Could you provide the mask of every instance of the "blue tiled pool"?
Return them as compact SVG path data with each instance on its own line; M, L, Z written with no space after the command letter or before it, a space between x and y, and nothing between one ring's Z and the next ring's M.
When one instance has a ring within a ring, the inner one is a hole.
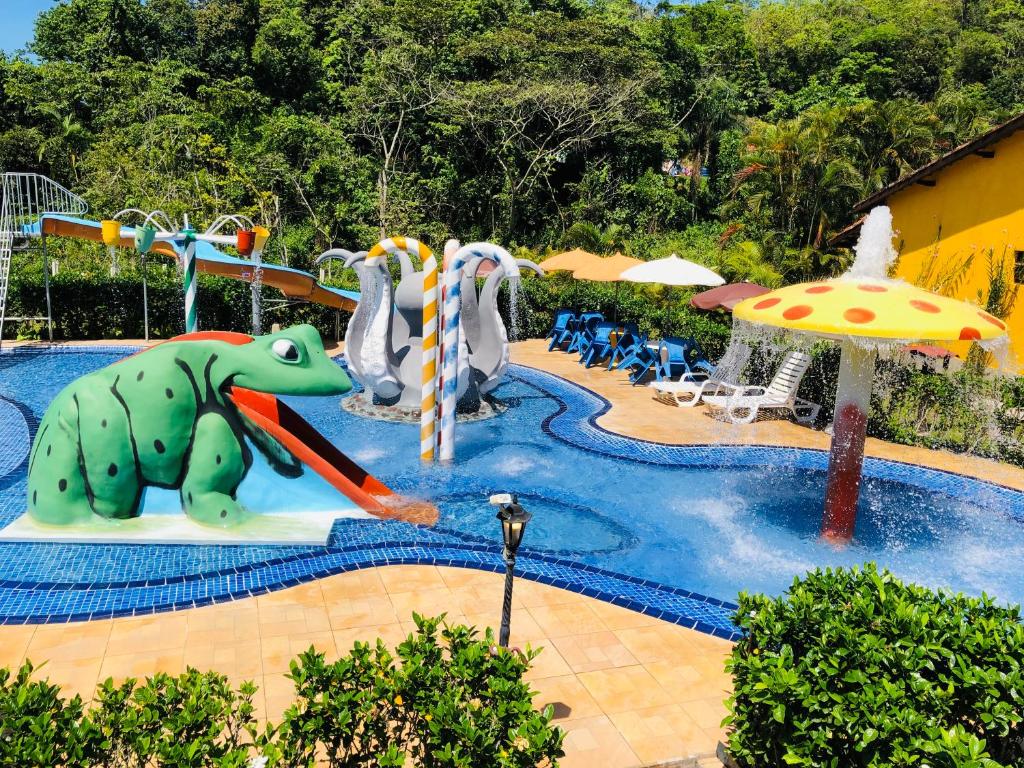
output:
M500 533L486 498L493 491L518 490L534 516L522 548L521 571L528 577L594 595L725 636L731 636L730 601L741 589L781 593L796 575L814 566L876 561L915 581L1018 601L1024 596L1024 578L1017 567L1024 553L1024 494L956 475L891 462L868 460L857 541L845 550L835 550L817 541L827 455L818 451L758 447L668 446L623 438L603 431L594 423L607 404L592 393L544 372L512 365L510 379L496 394L510 406L500 417L457 427L457 461L452 467L424 466L417 459L416 426L364 420L341 409L336 398L289 398L290 404L351 456L401 493L434 499L442 515L432 530L402 523L345 519L335 521L327 546L155 545L0 543L0 622L59 621L164 610L231 599L358 567L397 562L434 562L497 570ZM0 527L19 517L24 507L27 439L54 394L76 376L122 358L130 349L59 349L0 353Z

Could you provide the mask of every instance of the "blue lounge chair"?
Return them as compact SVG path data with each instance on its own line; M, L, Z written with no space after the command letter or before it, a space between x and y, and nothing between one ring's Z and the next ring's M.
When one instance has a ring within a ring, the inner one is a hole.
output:
M637 324L629 322L623 324L614 348L609 356L607 370L619 368L624 360L633 353L638 342L645 344L647 337L640 334Z
M627 367L631 369L630 382L635 386L643 380L649 371L656 370L656 366L658 361L658 353L656 349L652 349L645 338L637 347L635 351L631 357L626 359L620 367Z
M551 339L548 351L552 351L556 347L560 347L564 343L571 340L577 319L575 312L566 308L562 308L557 311L551 328L544 339Z
M580 362L589 368L594 361L610 356L613 349L612 333L619 327L617 322L601 321L595 327L593 336L582 350Z
M582 352L583 345L589 342L593 337L594 329L598 323L604 320L603 314L599 312L586 312L580 314L579 318L568 346L565 352Z
M706 358L699 345L692 338L672 337L666 337L659 345L655 372L656 380L674 379L701 371L708 372L713 371L714 367Z

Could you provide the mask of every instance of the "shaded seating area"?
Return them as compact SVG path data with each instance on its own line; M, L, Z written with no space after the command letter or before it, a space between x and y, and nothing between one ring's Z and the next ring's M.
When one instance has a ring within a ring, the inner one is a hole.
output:
M564 308L557 311L546 337L550 341L548 349L577 354L579 362L587 368L604 363L608 371L627 371L630 385L649 383L655 399L668 405L692 408L704 402L715 416L735 424L752 423L765 411L788 411L799 424L814 423L821 407L816 403L797 397L797 391L811 361L809 354L796 351L787 353L768 386L754 386L743 383L743 373L753 352L749 345L737 340L732 341L717 364L711 362L698 342L693 337L669 336L654 341L633 322L607 321L601 312L579 312Z

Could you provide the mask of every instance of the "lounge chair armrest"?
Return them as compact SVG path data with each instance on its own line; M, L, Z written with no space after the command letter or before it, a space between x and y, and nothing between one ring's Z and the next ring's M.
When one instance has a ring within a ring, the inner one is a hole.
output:
M684 373L679 379L679 381L686 382L701 383L708 380L711 376L707 373L699 372Z

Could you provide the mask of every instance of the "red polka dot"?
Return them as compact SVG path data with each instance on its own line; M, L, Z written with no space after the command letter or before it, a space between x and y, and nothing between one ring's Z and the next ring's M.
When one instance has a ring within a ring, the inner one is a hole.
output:
M766 309L775 306L781 302L781 298L770 298L757 303L754 305L754 309L759 309L757 310Z
M821 294L829 292L835 289L831 286L827 285L816 285L818 286L813 286L806 289L804 293L811 294Z
M930 313L938 313L942 310L937 305L924 301L914 299L909 302L912 307L920 311Z
M980 340L981 336L980 332L976 329L972 327L963 327L960 333L959 340Z
M1001 330L1005 330L1005 324L997 318L986 312L979 311L978 314L982 319L991 324L995 326Z
M870 322L874 320L876 315L873 311L863 308L850 308L844 314L844 318L851 323L861 324Z
M808 316L813 312L813 308L806 305L797 305L786 309L783 313L783 317L788 320L797 320Z
M858 289L862 291L878 293L887 292L888 288L878 285L866 284L858 285Z

